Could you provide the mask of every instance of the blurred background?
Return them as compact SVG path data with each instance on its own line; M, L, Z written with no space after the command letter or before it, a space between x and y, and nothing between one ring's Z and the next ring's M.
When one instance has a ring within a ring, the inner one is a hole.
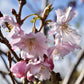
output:
M55 10L59 9L63 9L62 10L68 7L68 6L72 6L74 10L76 10L78 13L76 17L71 21L70 22L71 27L74 29L76 29L81 36L81 40L80 45L82 49L84 46L84 0L26 0L26 4L23 8L22 12L22 16L21 18L27 17L26 16L31 14L36 13L40 15L42 15L43 10L48 4L52 4L52 8L53 7L55 8L52 10L47 18L47 19L51 19L52 21L56 21L56 15ZM55 65L54 71L57 72L59 72L61 75L63 80L65 78L71 69L72 65L77 61L77 56L79 52L79 50L75 50L75 51L64 57L64 59L61 59L54 61ZM7 55L6 54L8 50L8 49L4 44L0 43L0 84L12 84L12 83L9 76L6 74L8 71L6 64L8 65ZM15 18L11 13L12 9L15 9L18 13L18 7L19 9L18 2L17 0L0 0L0 10L3 14L13 16ZM28 33L32 30L33 24L32 25L31 20L34 18L32 17L34 16L30 17L26 20L22 26L22 29L27 33ZM83 69L84 71L84 57L80 62L76 70L74 77L77 78L81 72ZM36 24L37 29L39 29L40 25L40 21L38 20L37 19ZM4 29L2 29L2 31L3 33L5 37L6 35L7 34L3 32L7 31ZM17 82L20 79L16 79ZM52 37L47 37L50 38L52 39ZM73 84L75 83L71 83L69 84ZM75 80L74 78L73 82ZM45 34L47 31L46 29L46 31ZM17 50L16 52L18 53ZM18 84L20 84L19 82Z

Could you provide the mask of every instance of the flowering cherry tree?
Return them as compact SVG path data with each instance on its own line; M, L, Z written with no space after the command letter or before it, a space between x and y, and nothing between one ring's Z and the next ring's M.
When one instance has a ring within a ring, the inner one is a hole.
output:
M14 76L18 78L24 79L23 80L23 84L28 84L28 82L32 84L32 83L37 84L39 81L39 84L43 83L42 82L42 81L46 81L50 79L51 84L59 84L59 82L60 80L61 82L61 77L59 73L55 73L53 70L55 65L53 61L56 60L57 57L61 57L62 58L72 52L76 49L81 49L80 45L79 47L80 41L80 36L76 30L74 29L72 29L72 27L69 23L73 18L77 16L77 11L75 10L71 7L70 6L64 10L59 9L55 10L56 16L57 14L57 18L56 22L54 22L51 20L46 20L46 19L51 11L53 10L52 4L49 4L44 10L42 14L43 15L36 14L32 14L27 16L22 19L21 18L21 13L22 7L26 4L26 0L18 0L19 4L19 12L17 13L15 9L12 9L12 13L16 19L16 21L14 20L12 16L5 15L0 12L0 23L3 29L4 28L8 28L8 38L9 36L10 40L8 40L4 37L0 27L0 42L5 44L9 49L7 56L8 56L9 66L9 70L10 74L9 74L13 83L14 84L15 84ZM35 16L34 17L31 21L32 24L33 22L33 27L31 32L29 33L25 33L25 31L23 31L21 27L26 19L31 16ZM52 38L47 38L47 37L42 31L42 30L45 25L46 25L50 28L48 32L49 37L50 36L53 36L54 40L50 39ZM41 22L40 29L36 28L35 24L37 19L39 19ZM15 51L15 50L19 49L20 51L20 55L17 55ZM49 44L52 40L54 44L54 46L49 45ZM16 60L15 64L11 65L11 64L13 60ZM59 80L55 77L57 76L55 75L59 76ZM13 56L13 57L11 56L12 54Z

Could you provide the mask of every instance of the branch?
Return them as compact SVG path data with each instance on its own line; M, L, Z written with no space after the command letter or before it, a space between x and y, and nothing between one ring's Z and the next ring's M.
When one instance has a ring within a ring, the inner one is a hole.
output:
M2 55L1 57L4 63L7 70L9 71L9 69L6 62L3 57Z
M70 84L70 82L72 78L72 76L76 69L81 60L84 58L84 49L82 50L81 50L78 56L78 58L75 64L74 63L70 71L66 77L65 78L63 82L63 84Z
M84 80L84 68L81 73L80 74L80 75L76 81L75 84L82 84L82 83Z
M3 53L6 58L7 56L7 54L1 50L0 51L1 56ZM16 62L17 61L13 59L13 57L11 59L15 64Z
M10 72L11 64L11 55L9 51L8 51L7 55L8 57L9 65L9 69L10 73L9 74L11 79L13 83L14 84L15 84L14 78L11 71Z
M23 84L28 84L29 81L25 78L24 77Z
M59 81L63 81L62 80L59 73L56 73L52 71L51 74L51 84L59 84Z
M12 50L11 45L10 45L8 40L2 35L1 28L0 29L0 35L1 39L0 37L0 42L5 44L10 50L12 54L13 54L17 61L19 61L20 60L16 53Z
M8 84L10 84L9 80L7 79L6 75L8 75L8 73L6 72L0 71L0 73L4 79L5 79Z
M18 0L19 6L19 11L17 15L16 14L16 19L18 24L22 25L21 14L23 6L26 4L26 0Z

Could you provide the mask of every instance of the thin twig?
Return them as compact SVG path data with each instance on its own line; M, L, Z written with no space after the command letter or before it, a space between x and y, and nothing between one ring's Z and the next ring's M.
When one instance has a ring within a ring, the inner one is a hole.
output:
M4 63L7 70L9 71L9 69L5 60L2 55L1 57Z
M8 73L3 71L0 71L0 73L4 79L5 79L8 84L10 84L9 80L6 78L6 75L8 75Z
M8 40L4 37L1 31L1 27L0 30L0 38L1 36L0 42L5 44L10 50L12 54L13 54L17 61L19 61L20 60L16 53L12 50L11 45L10 45Z
M21 14L23 6L26 4L26 0L18 0L19 6L19 11L17 15L16 16L17 23L20 25L22 25Z
M6 58L7 56L7 54L1 50L0 51L1 56L3 53ZM15 58L14 60L13 58L13 56L11 59L15 64L16 62Z
M82 50L81 50L78 56L78 58L75 64L74 63L70 71L66 77L65 78L63 82L63 84L70 84L70 82L72 78L73 74L75 71L77 67L80 62L84 57L84 49Z
M11 55L9 51L8 50L7 57L8 55L9 67L9 71L11 67ZM11 71L10 72L9 74L11 79L13 83L14 84L15 84L14 78Z

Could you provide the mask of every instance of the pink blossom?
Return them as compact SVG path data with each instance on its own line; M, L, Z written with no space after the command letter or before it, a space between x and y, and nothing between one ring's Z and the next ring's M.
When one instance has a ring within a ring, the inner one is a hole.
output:
M72 7L68 7L66 10L66 11L63 12L63 11L59 9L56 11L57 17L57 21L56 22L52 22L48 25L52 27L50 31L49 32L50 35L57 33L58 33L62 35L64 31L65 32L67 33L68 31L68 33L71 32L67 30L69 30L69 26L68 22L73 19L73 16L74 18L77 14L77 12L73 10L72 11Z
M38 61L34 62L32 62L28 63L26 70L27 72L27 79L30 80L28 79L33 78L33 75L36 79L37 78L40 80L45 80L50 78L50 72L53 70L54 66L54 65L51 59L49 61L47 58L45 62ZM50 61L52 62L49 62Z
M74 43L68 41L62 42L61 38L62 39L63 38L59 35L57 35L57 36L54 41L55 41L55 46L49 48L48 51L48 56L52 59L54 60L59 59L59 56L64 57L66 55L67 55L72 52L76 49L81 49L79 45L77 45L75 41Z
M17 78L28 77L26 78L30 81L32 81L36 78L38 78L40 80L44 80L49 79L51 74L49 73L53 70L54 66L52 59L48 58L46 58L44 62L42 62L37 60L31 61L33 60L29 60L28 63L26 61L22 61L18 62L14 65L10 68L12 69L10 69L14 76L19 77Z
M43 64L48 67L49 71L51 72L54 68L53 58L52 60L49 56L48 58L46 58L44 63Z
M0 17L0 24L2 24L6 22L10 23L11 24L16 25L17 23L16 24L12 16L2 16L4 17Z
M15 22L12 16L2 16L4 17L0 17L0 24L4 25L2 24L6 25L3 23L8 22L11 28L11 32L9 32L8 36L12 38L18 37L17 38L24 34L24 32L25 31L21 30L20 25ZM6 27L6 26L5 25L5 27Z
M26 61L19 61L21 62L17 62L13 67L10 68L12 69L10 69L14 76L19 77L17 78L25 77L25 71L26 65Z
M84 0L79 0L83 3L84 3Z
M73 11L71 7L68 7L65 12L64 12L59 9L56 11L57 15L57 21L55 22L50 23L49 26L50 26L54 27L49 31L49 35L50 33L51 35L56 33L55 40L55 44L57 47L57 49L59 45L59 47L63 46L62 49L63 48L65 47L65 48L68 49L70 47L71 48L71 50L68 51L68 52L72 50L72 49L72 46L74 51L75 47L76 49L80 42L80 36L76 31L75 29L71 29L68 23L71 19L72 21L72 18L76 15L76 11ZM60 45L58 42L56 45L56 41L57 41L60 40ZM69 47L66 47L65 46L67 45L68 46L69 46ZM59 37L60 35L60 39Z
M63 56L67 55L71 52L72 52L76 49L81 49L80 46L76 45L76 42L73 43L68 41L64 42L61 41L61 37L59 35L58 38L55 39L55 49L53 51L53 56L57 57L55 56L58 55L58 54L63 57Z
M46 36L43 36L45 35L39 32L35 34L36 33L31 32L31 33L23 35L23 37L21 37L18 41L16 40L12 40L13 44L12 42L13 46L17 46L18 48L22 50L21 57L25 59L30 58L34 58L32 59L36 58L39 58L39 55L41 59L45 53L46 55L47 53L48 46L46 42L47 42Z
M51 75L48 69L49 68L47 68L44 66L42 66L40 72L39 73L35 75L35 77L42 81L45 80L50 79L50 75Z
M15 22L12 16L5 16L5 15L2 17L0 17L0 24L4 25L2 24L6 25L4 24L5 22L9 23L9 24L12 30L12 28L15 28L20 27L20 25Z
M62 55L62 57L69 54L69 53L74 51L76 49L80 49L80 47L74 44L72 44L65 42L67 43L58 43L58 45L56 45L57 53L58 51L61 57Z

